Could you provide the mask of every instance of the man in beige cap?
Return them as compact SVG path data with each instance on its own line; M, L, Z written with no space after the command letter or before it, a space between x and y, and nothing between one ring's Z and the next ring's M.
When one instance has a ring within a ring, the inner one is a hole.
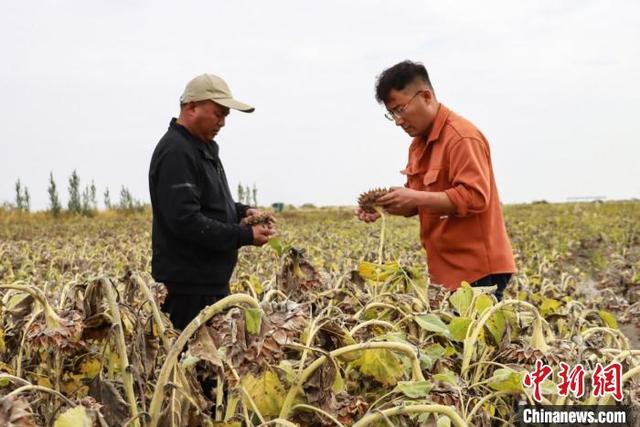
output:
M237 261L238 248L245 245L263 246L274 230L262 225L251 226L240 223L243 218L260 214L256 208L234 202L218 152L220 148L214 139L224 125L231 109L253 113L254 108L233 98L230 89L224 80L212 74L204 74L196 77L188 83L180 99L180 115L171 120L168 130L158 143L152 156L149 173L149 184L153 215L152 238L152 276L168 287L168 295L161 309L169 314L176 329L182 329L206 306L229 294L229 280Z

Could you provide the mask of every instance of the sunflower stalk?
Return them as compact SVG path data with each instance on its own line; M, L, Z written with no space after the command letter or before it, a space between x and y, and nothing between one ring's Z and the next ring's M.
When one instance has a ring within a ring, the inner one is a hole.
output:
M332 359L343 355L359 351L371 349L385 349L399 352L405 355L411 360L412 370L412 379L415 381L423 381L425 380L420 367L420 362L412 346L399 342L382 342L369 342L350 345L331 351L328 356L324 355L319 357L315 360L299 375L287 394L280 413L280 418L288 418L295 398L298 394L303 392L303 385L311 376L328 358Z
M114 286L109 279L101 278L99 281L104 290L115 329L116 347L120 361L120 368L126 396L129 406L131 416L134 420L132 424L135 427L140 426L138 405L134 390L134 382L131 368L129 363L123 325L115 291Z
M253 297L243 294L235 294L226 297L212 305L207 307L201 311L199 315L189 323L175 341L168 353L162 367L154 390L149 408L150 420L149 427L157 427L160 418L165 389L171 373L175 367L179 355L193 334L212 317L219 312L230 306L244 304L251 306L253 308L260 308L259 303Z

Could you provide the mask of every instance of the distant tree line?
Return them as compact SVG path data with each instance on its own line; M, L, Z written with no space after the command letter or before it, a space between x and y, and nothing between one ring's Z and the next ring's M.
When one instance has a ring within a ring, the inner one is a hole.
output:
M86 216L94 216L98 210L97 189L94 181L82 188L80 178L76 170L74 170L69 178L67 187L68 193L67 212L74 214ZM120 198L118 203L114 205L111 200L109 189L105 188L104 195L104 205L106 209L113 209L128 212L139 211L143 210L143 205L139 200L135 199L130 191L127 187L121 186ZM47 187L49 202L47 211L54 217L58 217L63 211L62 204L61 204L57 186L52 173L50 172L48 189ZM20 179L18 179L15 186L15 204L6 206L15 209L21 212L30 212L30 194L28 188L21 183Z
M258 206L257 195L257 188L255 184L254 184L252 189L248 186L244 186L239 182L237 189L237 201L244 204L257 207Z

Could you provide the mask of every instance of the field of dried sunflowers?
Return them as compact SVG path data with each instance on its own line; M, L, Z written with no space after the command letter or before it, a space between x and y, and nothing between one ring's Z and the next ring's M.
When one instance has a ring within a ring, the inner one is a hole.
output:
M624 404L640 404L638 337L635 323L640 319L640 203L619 203L506 206L505 214L519 269L502 303L465 286L452 294L428 281L415 219L390 218L368 225L355 221L351 210L288 211L277 216L279 235L267 248L243 248L232 286L236 293L203 311L180 335L159 308L166 291L150 277L150 215L103 213L94 218L51 219L43 214L0 213L0 426L203 426L313 425L484 426L513 422L515 404L532 400L532 389L524 388L521 381L539 359L553 366L582 363L589 374L596 364L622 363ZM545 404L611 403L611 397L593 398L588 388L583 398L561 397L552 385L543 383L542 397Z

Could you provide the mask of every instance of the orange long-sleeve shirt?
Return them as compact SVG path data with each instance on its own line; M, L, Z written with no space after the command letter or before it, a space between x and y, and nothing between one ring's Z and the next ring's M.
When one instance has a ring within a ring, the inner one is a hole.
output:
M511 273L516 271L511 245L507 235L492 166L488 142L479 130L470 122L441 104L428 137L416 137L409 148L408 167L402 172L407 175L407 187L420 191L445 192L455 207L456 213L446 215L430 211L426 208L419 208L421 242L427 253L427 261L432 283L442 284L451 289L457 289L462 281L473 282L490 274Z

